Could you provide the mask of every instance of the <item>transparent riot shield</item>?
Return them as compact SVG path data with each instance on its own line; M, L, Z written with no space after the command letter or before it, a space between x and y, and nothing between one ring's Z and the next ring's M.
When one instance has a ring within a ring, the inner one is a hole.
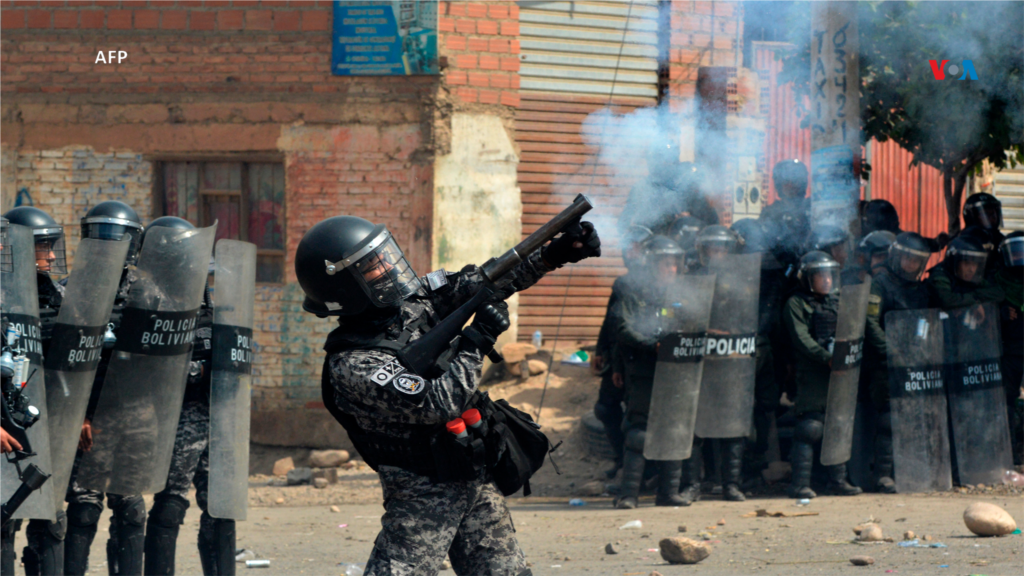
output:
M850 460L856 411L861 359L863 355L864 332L870 284L870 280L862 284L842 286L841 290L826 409L820 461L826 466L844 463Z
M33 232L31 228L15 225L8 225L8 236L14 261L12 270L0 272L0 306L5 324L15 325L21 335L15 348L23 352L29 362L28 380L21 392L39 412L39 419L27 431L27 436L35 455L22 461L22 468L29 464L34 464L47 474L51 474L52 466L46 391L44 380L43 360ZM53 481L48 479L38 490L34 491L14 513L13 518L22 518L54 520L57 507ZM8 461L6 457L0 457L0 488L4 501L15 493L21 484L16 465Z
M148 229L136 271L138 277L129 291L117 339L92 423L94 446L82 457L77 479L83 488L124 495L158 492L164 488L169 470L175 435L183 399L197 319L203 296L216 227L216 223L211 227L186 231L161 227Z
M44 364L45 369L53 469L51 481L54 485L57 497L62 499L70 478L95 374L103 348L105 331L116 295L130 242L99 240L87 238L81 240L75 254L74 268L68 280Z
M216 246L214 317L212 345L213 350L210 410L209 476L208 511L215 518L245 520L248 500L250 406L252 344L256 258L256 248L254 244L232 240L220 240Z
M943 332L939 310L933 309L889 311L884 317L888 359L895 481L898 493L941 491L952 488L947 424L947 406L943 378Z
M758 304L760 285L760 253L725 256L721 265L709 270L716 274L716 283L706 342L695 432L700 438L739 438L749 435L753 421L754 390L756 370L756 334L758 323Z
M707 331L715 285L715 275L683 276L667 290L667 305L662 311L666 336L659 342L643 456L650 460L682 460L690 457L696 419Z
M993 304L950 310L944 326L947 393L957 467L961 484L992 484L1001 482L1005 471L1013 469L1013 463L1005 396L1001 371L1001 338L998 307Z

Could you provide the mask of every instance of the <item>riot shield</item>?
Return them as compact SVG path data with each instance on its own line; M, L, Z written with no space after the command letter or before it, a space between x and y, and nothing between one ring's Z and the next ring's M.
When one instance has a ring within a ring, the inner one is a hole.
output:
M33 232L31 228L15 225L8 225L8 236L14 261L12 270L0 273L0 307L5 321L17 327L21 335L16 347L23 351L29 362L29 378L22 392L39 411L40 417L27 431L27 436L35 456L27 459L22 466L35 463L45 474L52 471L51 451L46 391L44 380L43 360ZM56 505L54 483L48 480L39 489L34 491L14 513L13 518L25 518L55 520ZM14 494L21 484L15 464L8 461L6 457L0 457L0 488L5 499Z
M129 291L115 345L93 420L93 448L81 460L77 480L83 488L125 495L159 492L165 487L184 393L195 328L204 290L216 227L216 223L208 228L187 230L159 227L148 229L136 271L138 277Z
M1001 482L1005 471L1013 469L1012 452L1007 419L1006 401L1001 372L1001 337L998 308L992 304L951 310L944 326L947 393L957 467L961 484L993 484Z
M947 406L943 380L943 333L939 310L932 309L890 311L885 316L885 329L887 346L895 480L897 491L903 493L942 491L952 488L947 423Z
M209 476L208 512L215 518L246 520L248 494L251 368L256 258L255 244L226 239L217 242L216 251L212 368L210 410Z
M81 240L75 255L75 267L68 280L44 364L45 370L53 469L51 480L59 497L63 495L70 478L97 366L102 352L106 328L117 291L130 242L101 240L86 238Z
M857 400L861 359L863 354L864 333L870 284L870 280L865 283L843 286L841 290L826 409L820 461L827 466L845 463L850 460Z
M752 427L756 365L756 334L758 323L758 304L760 285L760 253L727 255L720 265L709 270L717 275L706 342L695 432L700 438L735 438L748 436Z
M682 460L690 457L696 419L706 337L715 285L715 275L683 276L666 292L666 305L662 312L666 336L659 342L643 456L649 460Z

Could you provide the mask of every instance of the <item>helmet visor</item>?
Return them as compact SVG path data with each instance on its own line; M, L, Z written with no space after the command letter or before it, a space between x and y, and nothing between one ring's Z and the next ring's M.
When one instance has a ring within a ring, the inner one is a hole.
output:
M95 239L117 241L122 239L127 235L131 243L126 259L126 265L132 265L136 263L139 253L139 248L141 244L141 227L136 227L119 224L109 223L87 223L82 225L82 237Z
M1017 237L1008 238L1002 242L999 248L1003 258L1004 264L1008 267L1015 267L1024 266L1024 236L1015 236Z
M735 252L737 241L733 238L718 238L702 239L698 238L696 243L701 264L707 266L723 258L727 255Z
M34 229L35 255L37 272L52 275L62 275L67 274L65 246L63 228Z
M919 281L924 272L931 254L894 243L891 247L889 253L889 266L892 272L904 279L910 281Z
M962 281L973 284L980 284L984 278L985 270L988 254L984 252L964 250L958 250L953 256L954 274Z
M351 267L352 272L371 300L378 306L395 306L421 288L421 283L393 237L389 237L385 242L364 256Z
M825 295L833 293L840 288L840 270L838 267L830 266L810 270L808 274L807 287L811 292L821 295Z
M965 208L965 220L968 225L977 225L988 230L994 230L1002 227L1002 217L1000 204L993 202L980 202Z

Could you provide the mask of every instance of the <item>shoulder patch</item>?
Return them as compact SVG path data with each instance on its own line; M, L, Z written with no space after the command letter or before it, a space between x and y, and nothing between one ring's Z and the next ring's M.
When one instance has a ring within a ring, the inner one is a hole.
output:
M418 376L411 374L404 374L395 378L392 385L400 392L411 395L416 395L423 391L426 385L424 379Z
M385 386L401 374L406 373L406 369L398 360L394 360L379 367L371 376L371 380L380 386Z
M880 312L880 307L882 299L880 295L870 294L868 298L867 315L870 316L879 316Z

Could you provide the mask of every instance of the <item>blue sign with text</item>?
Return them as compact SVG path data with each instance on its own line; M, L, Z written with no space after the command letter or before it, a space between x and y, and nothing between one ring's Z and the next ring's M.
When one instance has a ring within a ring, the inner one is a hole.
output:
M381 1L349 2L335 1L332 34L332 74L337 75L394 75L437 74L437 2Z

